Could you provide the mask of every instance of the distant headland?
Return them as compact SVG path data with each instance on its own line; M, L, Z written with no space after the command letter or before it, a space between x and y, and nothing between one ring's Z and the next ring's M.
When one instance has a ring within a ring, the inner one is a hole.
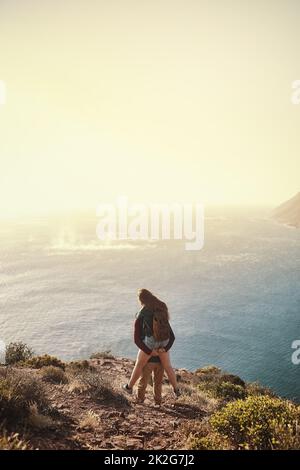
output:
M300 228L300 191L295 196L274 209L273 214L272 213L273 218L279 222L298 228Z

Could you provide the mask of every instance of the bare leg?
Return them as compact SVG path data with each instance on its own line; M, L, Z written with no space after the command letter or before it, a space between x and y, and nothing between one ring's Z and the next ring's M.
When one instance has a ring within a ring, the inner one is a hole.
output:
M141 350L139 350L137 357L137 359L129 382L128 383L128 388L132 388L141 375L144 367L147 363L151 356L147 354Z
M155 404L160 405L162 400L162 384L164 373L164 369L161 364L157 363L155 364L154 362L154 375L153 388L154 394Z
M150 364L146 364L146 365L142 370L142 374L139 379L137 393L138 399L140 403L144 402L146 389L148 385L151 375L152 371L151 366L148 365Z
M159 357L170 382L173 387L174 390L177 390L178 387L177 382L176 375L170 361L170 357L169 352L159 352Z

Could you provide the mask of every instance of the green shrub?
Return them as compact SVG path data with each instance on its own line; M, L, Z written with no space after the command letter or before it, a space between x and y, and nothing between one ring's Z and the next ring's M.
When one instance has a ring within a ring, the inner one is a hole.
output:
M291 435L297 436L297 421L300 418L299 407L281 399L264 396L251 396L244 400L240 400L227 404L222 410L217 412L211 417L210 421L213 431L218 433L232 442L235 447L247 449L275 449L280 448L280 443L278 440L278 429L290 429Z
M197 385L198 390L205 394L209 397L212 398L216 398L217 396L216 390L218 383L219 382L204 381L200 381L202 382Z
M183 423L181 430L182 430L183 435L186 435L187 439L185 446L185 448L189 449L198 450L224 450L231 449L232 447L229 441L223 436L215 432L213 432L209 423L206 419L200 421L194 420L187 423Z
M63 370L65 369L65 365L61 360L54 356L51 356L47 354L43 355L37 356L30 358L23 364L29 367L39 369L46 366L51 366L60 368Z
M57 384L66 384L68 381L67 377L64 371L62 368L51 366L46 366L42 367L40 372L42 377L45 381Z
M197 387L200 391L205 393L208 397L213 398L222 399L226 401L245 398L247 395L245 388L240 385L235 384L230 382L222 381L222 376L217 378L214 380L205 380L198 383Z
M245 389L246 384L241 378L232 374L223 373L220 369L214 366L208 366L197 370L192 383L196 384L199 390L205 393L212 398L218 398L227 401L241 398L245 398L246 394Z
M5 355L5 362L7 365L11 365L26 361L32 357L33 353L32 349L28 347L25 343L19 342L11 342L11 343L7 345Z
M114 357L109 349L105 351L96 352L92 354L91 353L90 359L114 359Z
M275 427L273 434L272 443L274 448L282 450L300 450L300 431L295 424L290 425L286 426L281 424Z
M30 412L30 407L34 402L41 411L48 407L48 402L43 384L34 377L25 373L21 370L8 370L5 375L1 375L0 380L0 420L10 425L17 424L23 422L24 418L28 416Z
M194 450L231 450L230 442L224 437L217 433L211 433L204 437L191 437L188 441L188 448Z
M230 401L239 399L243 399L246 397L247 393L245 389L241 385L237 385L233 383L227 382L222 382L216 386L216 396L225 400L226 401Z
M221 375L221 378L222 382L230 383L236 385L238 385L244 388L246 385L246 383L238 376L231 374L229 374L225 373Z

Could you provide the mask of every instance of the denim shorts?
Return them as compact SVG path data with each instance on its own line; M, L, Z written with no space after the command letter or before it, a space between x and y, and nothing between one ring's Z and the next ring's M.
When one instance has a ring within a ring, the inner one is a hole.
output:
M168 339L161 341L156 341L154 337L152 336L146 336L143 341L146 346L151 350L162 348L166 347L169 342L169 339Z

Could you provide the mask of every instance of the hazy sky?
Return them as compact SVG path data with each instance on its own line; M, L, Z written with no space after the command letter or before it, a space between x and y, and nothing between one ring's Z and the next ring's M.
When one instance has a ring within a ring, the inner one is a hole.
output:
M56 0L0 0L0 80L7 82L7 104L0 108L0 213L35 211L71 207L95 207L98 202L113 200L119 195L127 195L131 201L202 201L206 203L277 204L299 192L300 156L300 106L291 105L291 82L300 77L300 2L295 0Z

